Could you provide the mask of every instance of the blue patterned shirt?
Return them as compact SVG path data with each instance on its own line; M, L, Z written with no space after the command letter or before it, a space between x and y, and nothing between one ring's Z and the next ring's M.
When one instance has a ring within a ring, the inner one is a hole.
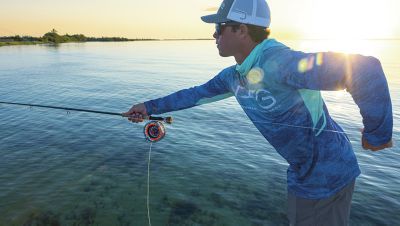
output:
M295 51L272 39L267 39L255 47L242 64L226 68L205 84L176 92L167 96L145 102L148 114L159 114L188 108L234 96L252 122L265 138L289 164L287 175L288 191L300 197L311 199L319 199L328 197L334 194L356 178L361 173L349 140L343 130L330 116L327 108L320 94L320 90L341 90L346 89L352 96L359 108L363 119L364 129L363 136L371 145L379 145L384 144L391 140L393 127L392 108L387 82L380 63L376 58L357 55L349 55L331 52L309 53Z

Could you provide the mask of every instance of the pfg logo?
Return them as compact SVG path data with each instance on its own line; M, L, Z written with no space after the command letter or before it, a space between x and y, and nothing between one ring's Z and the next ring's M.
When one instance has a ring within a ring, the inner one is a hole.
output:
M258 105L262 108L267 110L271 108L276 104L276 100L271 94L269 91L262 89L256 91L256 98Z
M237 86L235 93L235 96L239 98L240 99L253 99L257 102L258 106L264 109L264 110L268 110L275 106L275 105L277 101L276 100L268 90L262 89L252 90L248 90L244 88L241 86Z

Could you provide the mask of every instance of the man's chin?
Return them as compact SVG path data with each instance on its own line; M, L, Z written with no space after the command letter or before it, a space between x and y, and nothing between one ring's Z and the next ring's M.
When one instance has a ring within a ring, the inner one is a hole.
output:
M223 53L224 52L219 51L219 55L222 57L228 57L228 55Z

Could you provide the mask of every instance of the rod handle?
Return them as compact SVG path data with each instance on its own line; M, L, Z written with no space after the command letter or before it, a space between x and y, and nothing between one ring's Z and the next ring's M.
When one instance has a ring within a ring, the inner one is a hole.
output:
M149 120L160 121L170 124L172 124L173 120L173 118L169 116L167 117L153 116L149 115L151 116L146 116L145 115L144 120ZM122 117L135 118L130 116L131 115L127 115L120 114Z
M169 116L167 117L160 117L152 116L148 116L148 120L152 120L161 121L165 122L169 124L172 124L173 120L173 118Z

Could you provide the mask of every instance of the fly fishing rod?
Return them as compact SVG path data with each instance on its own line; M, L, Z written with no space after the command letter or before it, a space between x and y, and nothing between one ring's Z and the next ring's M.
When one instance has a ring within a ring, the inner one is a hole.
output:
M165 137L166 131L163 122L168 124L172 124L174 118L170 117L165 117L145 116L143 119L148 121L144 127L144 133L146 140L152 142L156 142L160 140ZM22 103L14 102L6 102L0 101L0 104L13 105L21 106L34 107L52 109L56 109L70 111L84 112L91 113L107 115L112 115L129 118L130 116L125 115L121 113L102 111L93 110L76 108L64 107L47 105L31 104Z

